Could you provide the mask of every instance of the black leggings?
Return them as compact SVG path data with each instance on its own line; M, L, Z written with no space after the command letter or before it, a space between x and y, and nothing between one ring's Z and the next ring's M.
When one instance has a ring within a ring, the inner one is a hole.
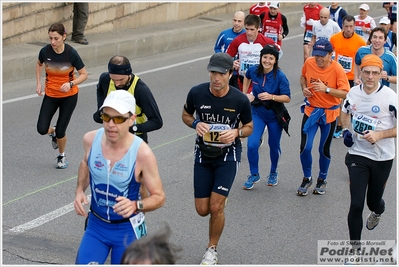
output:
M59 110L59 116L56 125L56 136L59 140L65 136L66 130L72 116L72 114L77 104L78 94L75 95L63 98L55 98L45 95L43 99L38 119L37 126L37 130L39 134L43 135L47 134L52 119L58 108Z
M385 203L382 198L386 183L388 179L393 164L393 160L381 161L376 161L362 156L347 154L344 160L349 172L351 203L348 215L348 223L350 240L357 241L361 241L361 234L363 223L362 215L364 207L364 202L367 192L367 205L369 209L377 214L383 213L385 209Z

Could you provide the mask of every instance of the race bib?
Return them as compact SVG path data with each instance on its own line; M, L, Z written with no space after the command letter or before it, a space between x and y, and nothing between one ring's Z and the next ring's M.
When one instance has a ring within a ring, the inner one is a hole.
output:
M249 68L250 66L251 68L252 64L250 64L246 61L240 61L240 66L239 73L241 76L245 76L246 72Z
M353 58L341 55L340 56L339 54L337 59L339 64L343 67L345 72L347 73L351 71L352 70Z
M365 35L364 34L362 28L355 28L356 35L357 34L361 36Z
M357 134L358 139L363 139L363 132L369 130L373 130L374 132L378 123L378 119L368 116L361 114L354 114L352 120L352 125L353 129Z
M132 217L129 219L133 228L137 241L138 240L143 237L147 235L147 229L145 221L145 217L144 213L141 212L139 213L133 217Z
M265 35L266 37L270 38L276 43L278 40L278 34L276 33L267 33L266 31Z
M305 34L304 41L310 42L313 36L313 35L312 31L308 30L307 30Z
M210 127L209 131L203 136L203 141L205 145L213 146L218 147L224 147L229 146L233 143L226 144L220 141L220 134L221 132L226 130L230 130L232 128L228 125L224 124L211 124Z

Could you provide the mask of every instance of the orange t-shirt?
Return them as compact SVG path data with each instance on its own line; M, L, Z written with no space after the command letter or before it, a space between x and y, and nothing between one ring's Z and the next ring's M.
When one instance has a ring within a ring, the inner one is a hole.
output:
M319 68L314 57L309 57L305 62L302 68L302 76L306 79L307 87L311 88L312 84L310 83L320 80L327 86L334 89L343 90L349 93L350 87L349 82L344 70L340 64L335 61L331 62L330 66L324 69ZM338 108L334 110L327 110L330 108L339 104L340 104L341 99L333 96L324 92L315 92L311 90L313 94L312 96L308 98L310 105L305 107L305 114L309 117L315 106L316 107L321 108L325 108L326 118L326 122L330 123L338 117L340 113L340 109Z
M64 50L61 54L56 54L51 45L47 45L40 50L38 59L44 66L46 74L45 79L45 94L50 97L61 98L71 96L77 94L79 89L77 85L75 85L67 92L63 92L59 89L64 83L68 83L75 79L74 71L75 67L78 71L83 68L84 64L76 50L66 43Z
M355 33L349 38L345 38L342 32L335 34L331 36L330 41L332 45L335 52L335 56L334 60L341 64L349 80L354 80L354 73L355 57L357 50L361 47L366 45L366 43L362 37Z

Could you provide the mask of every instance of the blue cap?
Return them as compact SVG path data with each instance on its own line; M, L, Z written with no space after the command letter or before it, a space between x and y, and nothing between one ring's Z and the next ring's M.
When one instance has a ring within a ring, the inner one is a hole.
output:
M328 53L333 51L332 45L331 44L328 40L320 39L313 45L312 57L313 56L321 56L323 57L327 55Z

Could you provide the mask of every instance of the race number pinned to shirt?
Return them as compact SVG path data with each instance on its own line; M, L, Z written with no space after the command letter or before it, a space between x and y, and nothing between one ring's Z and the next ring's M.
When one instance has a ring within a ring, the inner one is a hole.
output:
M364 36L364 31L363 33L362 27L355 27L355 33L361 36Z
M221 132L226 130L230 130L232 128L228 125L224 124L211 124L210 127L209 131L203 136L203 141L205 145L213 146L218 147L224 147L229 146L233 143L226 144L220 141L220 134Z
M307 30L305 34L304 42L305 41L310 42L313 36L313 35L312 31L308 30Z
M375 130L376 128L378 123L378 119L365 115L361 114L354 114L353 117L352 122L352 126L354 130L357 134L358 139L363 139L363 133L368 130L376 131Z
M276 44L278 40L278 34L276 33L268 32L267 31L264 35L269 38L271 38Z
M352 70L353 58L341 55L340 56L339 54L337 59L340 64L343 68L345 72L345 73L349 73Z
M130 221L137 239L138 240L143 237L147 235L147 229L145 221L145 217L144 213L141 212L139 213L133 217L130 218Z

